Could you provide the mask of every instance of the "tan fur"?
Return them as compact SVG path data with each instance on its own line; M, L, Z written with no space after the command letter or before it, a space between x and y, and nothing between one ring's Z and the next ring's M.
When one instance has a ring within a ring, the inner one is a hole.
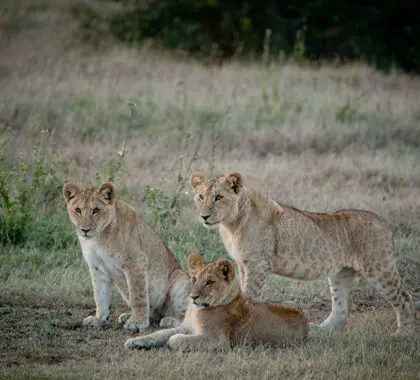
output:
M75 226L84 257L89 266L93 285L96 308L96 315L85 318L84 325L102 327L108 325L110 300L110 286L113 282L131 309L131 313L123 313L118 320L128 329L136 330L147 328L150 321L159 321L162 327L179 326L188 306L189 277L181 268L173 254L163 243L154 231L145 224L137 215L135 210L128 204L117 199L114 186L110 183L106 183L97 189L93 187L82 190L75 184L67 184L62 188L71 220Z
M146 348L162 346L167 342L170 348L184 351L197 350L227 350L236 345L266 343L277 345L283 345L303 340L308 334L308 321L300 308L256 301L248 301L244 298L240 289L239 281L235 278L234 265L230 260L220 260L215 262L207 263L199 256L195 254L189 254L188 261L192 285L190 306L181 327L167 330L163 330L144 336L137 337L126 341L125 348Z
M386 222L371 212L356 210L344 210L328 213L311 213L276 203L267 196L245 186L243 176L237 172L231 172L217 178L206 178L203 174L197 173L192 174L190 181L195 193L194 199L202 222L206 227L218 226L221 237L227 250L239 265L241 285L246 299L258 299L261 295L262 289L270 272L296 279L310 280L328 276L332 298L332 311L321 327L332 329L346 321L351 297L350 293L353 279L358 273L362 274L373 286L383 294L397 312L398 332L412 331L414 327L414 308L411 296L406 292L397 268L397 262L393 247L392 234Z

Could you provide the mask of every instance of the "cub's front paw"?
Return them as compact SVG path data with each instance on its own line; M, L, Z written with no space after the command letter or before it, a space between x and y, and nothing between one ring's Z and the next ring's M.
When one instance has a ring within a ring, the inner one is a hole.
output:
M124 328L134 331L144 330L148 328L149 326L149 322L148 320L146 321L139 320L139 319L132 316L124 323Z
M125 341L124 347L126 350L139 349L148 349L152 347L153 347L153 342L150 340L146 338L147 339L139 338L132 338Z
M135 344L134 344L136 340L135 338L129 338L131 339L127 339L124 345L124 348L127 350L133 349L135 348Z
M165 317L163 318L162 318L159 324L159 327L167 329L168 328L175 328L181 326L182 322L178 319L174 317Z
M85 326L99 328L104 328L108 327L109 321L109 317L108 317L105 319L101 319L94 316L87 316L83 321L83 325Z

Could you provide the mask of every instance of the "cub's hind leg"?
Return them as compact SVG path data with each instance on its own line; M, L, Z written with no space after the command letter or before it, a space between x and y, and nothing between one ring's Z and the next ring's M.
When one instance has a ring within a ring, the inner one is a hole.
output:
M164 316L160 322L160 327L167 328L179 327L182 323L189 305L190 284L188 275L180 269L173 274L173 280L172 280L167 293L167 298L162 309L162 315Z
M354 279L358 272L351 268L345 267L340 269L337 273L328 277L332 302L332 309L329 315L319 326L319 327L332 330L346 322L352 302L351 289Z
M415 316L414 303L411 296L406 290L397 268L396 260L385 260L374 263L362 271L367 280L375 289L379 291L395 310L397 315L397 333L412 333L415 329Z
M138 264L125 267L124 272L127 283L129 303L131 310L131 314L124 324L124 328L131 330L143 330L149 327L150 322L149 319L150 312L149 297L149 283L146 265L139 263ZM125 313L119 317L119 321L123 321Z

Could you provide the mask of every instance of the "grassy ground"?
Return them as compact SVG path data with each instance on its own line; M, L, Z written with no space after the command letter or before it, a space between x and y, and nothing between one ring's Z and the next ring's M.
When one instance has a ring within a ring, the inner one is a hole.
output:
M188 179L191 171L217 172L235 169L243 172L250 185L285 203L313 211L324 211L344 207L369 209L388 219L395 233L395 243L402 274L415 298L420 299L420 174L419 79L396 73L386 76L358 64L337 68L330 65L315 67L290 64L227 63L213 68L182 58L125 48L106 35L95 36L96 48L63 2L26 2L22 0L0 15L0 194L3 198L0 252L0 377L156 378L288 378L419 379L420 367L420 337L390 337L396 326L395 315L386 304L361 278L356 281L353 311L347 326L331 336L314 332L307 344L279 351L270 348L236 349L229 355L179 354L164 350L126 353L122 345L130 334L115 324L116 315L126 309L117 294L114 298L111 327L104 332L84 329L80 321L95 310L89 276L59 192L64 182L71 181L87 186L111 179L116 183L121 197L136 206L141 216L159 233L184 266L187 253L193 250L211 259L226 255L216 231L203 229L196 220ZM321 321L330 311L327 281L299 282L272 276L265 294L268 299L296 300L306 308L312 321ZM133 118L127 101L137 104ZM4 200L4 191L11 195L7 204Z

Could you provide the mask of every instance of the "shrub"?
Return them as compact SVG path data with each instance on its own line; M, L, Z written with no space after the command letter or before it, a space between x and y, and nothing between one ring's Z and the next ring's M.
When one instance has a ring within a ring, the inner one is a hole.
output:
M39 216L43 214L54 214L55 201L61 194L63 179L62 175L66 175L70 168L62 163L62 156L54 147L51 136L45 129L41 134L40 142L27 153L22 152L18 154L18 163L10 169L6 163L4 151L0 149L0 244L18 244L24 242L30 231L39 228L38 221ZM62 173L60 176L58 167Z

